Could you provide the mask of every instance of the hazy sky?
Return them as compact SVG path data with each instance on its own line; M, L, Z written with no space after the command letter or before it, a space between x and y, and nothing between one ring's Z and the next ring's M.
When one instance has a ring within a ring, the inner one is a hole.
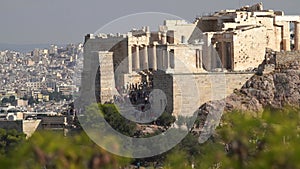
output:
M61 43L79 42L83 41L84 35L88 33L93 33L106 24L118 18L123 17L118 23L113 26L109 25L105 28L113 31L126 31L128 28L141 26L135 23L141 18L145 16L144 23L150 25L156 25L163 22L159 20L177 18L173 16L174 15L192 22L196 15L213 12L223 9L235 9L242 5L248 5L263 1L265 9L283 10L287 14L300 14L300 0L147 0L110 0L106 1L96 0L1 0L0 5L0 43L21 44L54 43ZM143 15L136 15L139 19L132 17L124 17L124 16L137 13L142 13L145 12L156 12L167 13L172 15L166 15L155 13L147 13Z

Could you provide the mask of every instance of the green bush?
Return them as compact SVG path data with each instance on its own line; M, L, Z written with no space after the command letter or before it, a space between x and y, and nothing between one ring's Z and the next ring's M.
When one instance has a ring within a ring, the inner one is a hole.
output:
M35 133L31 138L22 144L19 144L16 149L3 158L0 158L0 164L1 168L26 169L56 168L59 169L82 169L86 168L99 169L106 169L117 168L128 165L130 163L130 159L121 158L111 154L105 151L100 148L89 139L84 133L78 134L71 136L66 137L56 132L45 131Z
M249 113L236 111L224 114L222 118L222 122L213 135L213 139L209 139L205 144L197 144L198 148L195 150L201 153L195 155L194 150L189 148L194 147L191 140L183 144L178 150L167 155L172 159L179 159L175 162L179 164L178 160L182 163L186 163L187 159L185 158L175 158L177 153L179 157L182 153L188 153L185 156L189 157L190 164L194 161L197 169L218 168L226 168L239 169L244 168L248 169L265 168L279 169L283 168L288 169L295 169L300 168L300 135L299 131L300 127L299 108L288 108L276 110L272 109L266 109L263 113L261 117L254 117ZM168 160L165 164L167 168L170 164ZM182 150L181 154L177 152ZM181 167L174 167L174 169L179 168Z

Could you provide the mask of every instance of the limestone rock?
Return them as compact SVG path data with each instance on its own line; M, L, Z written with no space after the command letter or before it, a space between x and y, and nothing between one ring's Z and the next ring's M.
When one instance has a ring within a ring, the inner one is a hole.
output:
M199 108L198 113L197 123L192 131L201 131L201 127L205 124L206 120L208 114L221 111L228 112L234 110L239 110L256 115L263 111L264 107L282 108L282 107L287 105L294 106L299 106L300 96L300 68L296 68L295 66L297 63L295 62L294 66L288 65L289 69L278 69L269 73L261 75L254 75L243 85L241 89L237 90L232 94L223 100L215 101L211 101L204 104Z

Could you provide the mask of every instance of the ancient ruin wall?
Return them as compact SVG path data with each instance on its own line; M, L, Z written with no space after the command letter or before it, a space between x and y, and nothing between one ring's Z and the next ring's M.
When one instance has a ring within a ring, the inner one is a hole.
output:
M233 38L234 46L234 70L244 70L252 67L253 68L257 67L259 64L263 62L265 54L265 49L267 41L266 40L266 28L262 27L258 27L260 28L255 28L245 31L240 31L236 36L235 34Z
M189 108L187 105L191 107L196 106L195 110L203 104L208 101L215 100L219 100L228 96L233 93L234 89L240 89L244 84L248 80L253 76L253 73L199 73L194 75L190 74L180 74L170 75L166 74L155 77L154 82L154 88L158 88L164 91L167 97L167 112L172 112L176 116L181 115L185 115L179 113L193 113L191 112L185 112L185 110L182 110L182 107ZM192 84L187 83L187 81L182 81L178 82L176 80L186 78L194 78L197 85L199 97L188 98L189 96L185 95L188 90L192 89L191 86ZM191 105L186 101L191 101L195 104Z
M99 57L101 61L100 60L99 66L98 76L96 77L100 79L95 81L99 83L99 87L95 87L101 90L98 92L95 93L99 93L100 97L95 97L100 99L98 101L102 103L111 102L113 98L113 91L115 87L114 69L113 66L113 53L111 52L99 52Z

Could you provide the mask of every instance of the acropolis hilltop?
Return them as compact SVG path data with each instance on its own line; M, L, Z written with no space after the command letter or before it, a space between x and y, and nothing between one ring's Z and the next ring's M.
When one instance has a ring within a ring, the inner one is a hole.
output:
M276 52L287 51L296 51L300 49L300 16L285 15L283 11L265 10L261 2L252 6L245 6L239 9L231 10L222 10L206 16L197 17L193 23L189 23L183 20L165 20L163 25L159 26L158 31L151 31L147 25L139 30L132 30L124 34L101 34L97 35L89 34L85 36L84 55L83 91L90 89L92 85L88 83L97 75L96 91L97 101L102 103L111 102L113 99L113 89L116 88L125 93L130 90L135 90L151 88L158 88L164 91L167 95L168 104L166 110L169 112L176 114L180 108L176 103L179 98L186 94L184 91L179 90L176 80L183 74L192 76L197 83L197 87L200 95L198 105L211 99L214 91L211 88L212 84L217 84L221 87L216 87L219 95L212 98L216 99L223 97L231 93L235 89L240 87L253 73L265 59L266 51L271 50ZM224 81L219 77L222 71L224 76ZM208 74L214 72L214 77ZM141 87L137 84L144 84ZM187 83L186 86L191 85Z

